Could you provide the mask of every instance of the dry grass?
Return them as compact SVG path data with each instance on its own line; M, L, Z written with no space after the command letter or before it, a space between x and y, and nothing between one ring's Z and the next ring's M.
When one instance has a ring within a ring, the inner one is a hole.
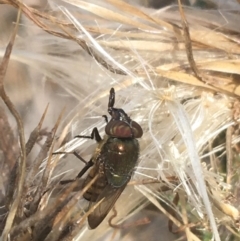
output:
M111 86L115 87L116 93L121 92L118 104L131 111L131 116L140 121L144 131L139 167L134 178L136 192L129 186L124 198L120 198L118 209L119 221L137 213L146 206L148 201L155 205L157 215L164 214L169 220L169 230L179 234L188 240L203 240L208 234L218 240L234 235L238 239L239 211L239 175L238 171L239 139L239 102L240 90L238 82L240 62L239 31L234 24L235 11L230 12L228 26L216 21L217 11L205 11L183 7L180 0L177 6L156 11L138 8L119 0L106 0L98 3L76 0L66 0L62 2L63 6L53 3L44 11L35 9L17 0L0 0L0 3L11 5L31 21L31 27L44 30L34 41L53 42L49 49L34 50L35 62L18 53L18 36L14 44L20 17L16 20L16 27L6 48L0 67L0 95L7 108L0 106L0 128L2 135L0 142L2 174L1 180L2 192L0 202L3 207L1 219L1 241L9 240L71 240L79 235L78 240L97 240L105 237L106 232L112 232L112 227L105 223L96 231L87 230L85 220L90 211L86 212L78 202L88 187L79 192L80 179L63 188L57 184L64 177L58 167L64 156L51 156L57 148L70 152L78 148L83 155L87 156L91 154L88 144L80 140L69 141L68 135L80 131L88 132L97 124L102 131L105 125L93 121L106 109L105 99ZM29 67L33 67L49 78L49 85L53 88L52 95L61 88L72 98L70 102L76 103L76 99L81 104L65 109L55 120L54 127L49 131L42 127L44 119L48 116L48 106L45 110L37 126L25 141L25 128L30 129L28 124L18 112L5 90L4 80L11 54L13 61L21 61ZM125 231L131 233L135 227L124 224L116 227L127 227L119 231L120 237ZM31 154L44 135L45 140L34 158ZM12 114L17 124L17 138L11 120ZM81 80L89 74L89 79ZM76 74L81 79L77 83ZM118 239L113 233L112 239ZM17 50L12 52L13 45Z

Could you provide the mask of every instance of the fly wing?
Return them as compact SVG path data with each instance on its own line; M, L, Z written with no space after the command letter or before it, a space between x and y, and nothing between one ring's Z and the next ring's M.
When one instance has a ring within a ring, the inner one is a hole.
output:
M107 215L112 208L119 197L125 188L127 184L127 183L121 187L117 188L109 184L106 186L102 192L98 197L95 203L90 202L89 209L95 204L101 201L102 201L93 211L88 217L88 222L91 229L95 229L103 220Z

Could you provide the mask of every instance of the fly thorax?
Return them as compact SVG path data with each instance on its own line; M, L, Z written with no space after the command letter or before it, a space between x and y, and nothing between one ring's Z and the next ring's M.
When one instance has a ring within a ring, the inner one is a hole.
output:
M102 147L101 158L98 159L99 161L104 163L104 167L106 178L107 176L108 183L115 187L120 187L124 185L129 181L135 167L137 163L139 152L139 147L137 139L132 138L118 138L109 136Z
M106 171L106 176L107 178L114 187L120 187L127 183L130 180L131 176L132 175L119 175L114 172L114 170L110 171L110 169L107 173Z
M102 149L105 144L109 138L109 136L105 135L103 139L99 142L96 148L92 157L93 158L93 162L96 163L96 160L98 160L102 153L101 154L102 150Z

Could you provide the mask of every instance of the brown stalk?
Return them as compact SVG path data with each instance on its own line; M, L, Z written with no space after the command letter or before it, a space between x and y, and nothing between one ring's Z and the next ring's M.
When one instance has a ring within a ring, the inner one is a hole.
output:
M188 24L183 10L181 0L178 0L179 10L181 17L181 19L183 30L185 42L185 47L188 60L188 61L193 72L196 78L205 83L205 82L200 74L196 65L196 63L194 59L192 47L192 43L190 35L189 30Z
M168 226L169 231L173 233L174 233L173 228L173 220L169 219ZM179 201L179 195L177 192L172 202L176 207ZM169 214L173 216L174 218L178 220L178 218L174 209L172 207L169 211Z
M156 178L155 179L153 178L148 178L150 179L135 180L137 181L133 180L128 183L128 185L144 185L149 184L166 183L166 182L160 179L160 180ZM169 182L173 183L173 184L178 182L178 178L175 176L168 176L170 177L166 177Z
M46 187L48 185L50 177L51 177L51 172L52 168L50 168L52 159L52 154L54 146L53 143L52 144L49 151L49 156L47 162L47 164L43 173L41 184L42 184L42 187ZM54 137L61 121L63 115L65 110L65 107L60 114L54 127L52 131L53 135L53 137Z
M29 171L28 176L27 178L29 183L33 182L37 173L39 172L39 168L44 159L47 157L47 152L48 154L49 149L52 144L53 139L53 135L52 131L49 133L48 134L46 140L37 156L35 160L34 160L30 170Z
M79 45L92 57L100 64L108 70L113 73L121 75L125 75L128 74L124 71L120 69L115 68L111 65L108 63L101 57L89 46L87 44L85 41L75 37L76 36L74 36L62 26L60 24L60 26L65 33L69 36L69 39L73 40Z
M231 184L231 180L233 175L232 164L233 166L233 160L232 145L232 141L233 127L232 126L228 127L228 128L226 132L226 148L227 164L227 170L226 183Z
M193 71L194 75L197 79L203 83L212 87L216 90L220 92L226 93L235 97L239 97L238 98L240 97L234 93L231 93L230 91L220 88L215 85L209 83L211 80L211 82L215 80L215 77L210 77L212 76L206 77L206 75L204 80L203 76L200 73L198 69L193 55L192 42L189 31L189 29L187 21L182 7L181 0L178 0L179 10L181 17L181 21L182 23L185 46L187 57L191 70Z
M10 232L16 213L21 200L21 196L22 194L25 177L26 161L26 153L25 144L24 129L22 121L20 116L13 104L6 93L4 87L4 79L10 58L18 27L20 16L21 11L18 11L17 22L9 43L7 46L3 59L0 65L0 95L9 110L16 120L18 128L19 139L21 148L21 152L20 157L18 160L18 172L16 172L17 176L16 180L18 185L17 185L15 198L14 198L11 206L9 212L4 229L2 234L1 241L7 240L9 232Z
M64 109L59 116L59 117L53 129L49 134L44 146L43 147L40 153L41 155L37 157L38 160L34 166L34 172L38 171L39 167L42 162L44 156L46 156L48 151L50 153L45 167L41 178L38 183L36 192L34 194L33 201L31 205L31 213L35 213L37 209L42 196L45 190L43 190L47 187L50 177L51 177L50 173L52 168L50 167L51 165L51 160L53 149L53 144L55 135L61 119L64 112ZM33 172L30 173L30 179L34 178Z
M37 19L34 13L37 11L32 11L32 8L29 7L23 3L22 4L19 0L10 1L10 3L15 7L17 7L21 9L24 14L38 26L45 31L50 34L59 37L75 41L77 43L92 57L100 64L111 72L116 74L125 75L126 75L126 73L120 69L115 68L113 67L109 64L101 57L90 47L87 44L84 40L81 40L75 37L68 32L67 31L64 27L65 25L66 27L66 23L60 24L59 25L66 34L52 30L46 25ZM9 3L9 1L4 1L5 3ZM39 17L39 12L38 15Z
M218 166L216 160L215 154L211 153L210 156L210 161L213 172L217 173L218 171ZM213 142L211 139L208 143L208 148L210 153L211 152L213 148Z
M42 194L37 191L39 190L30 192L30 188L37 187L40 185L41 178L36 179L37 172L39 172L39 168L41 164L46 157L53 140L52 132L51 132L47 134L47 138L36 158L32 163L32 165L28 168L27 172L27 176L22 197L23 201L24 200L25 204L29 205L28 214L29 215L31 215L35 213L38 207L40 200ZM23 216L23 210L24 206L22 206L19 210L19 214L22 218ZM26 196L29 195L28 197ZM26 200L31 200L29 201Z
M64 207L56 218L55 221L54 227L51 232L47 237L45 241L53 241L58 240L61 234L61 229L62 231L68 222L72 214L77 202L89 188L96 180L97 180L98 176L97 174L82 190L82 191L73 196L73 197L69 203L69 205ZM78 183L78 180L74 181L76 182L77 181ZM79 217L76 218L79 219Z
M67 188L53 201L45 208L42 210L40 210L28 218L27 218L21 222L16 226L12 228L11 232L11 236L15 236L19 234L20 233L24 232L30 228L28 227L34 226L36 231L41 229L44 225L48 224L49 220L52 220L56 215L66 204L69 200L69 197L75 187L79 185L79 181L75 181Z
M117 211L115 207L115 204L112 209L113 214L112 215L109 219L108 222L110 227L118 229L124 229L138 226L143 225L149 224L150 222L150 220L146 217L131 223L127 224L114 224L113 221L114 218L117 217Z
M32 131L28 140L26 144L26 155L28 156L29 152L30 153L38 138L39 137L43 122L45 118L48 108L49 104L48 104L38 124L36 128Z
M5 170L3 171L11 170L15 164L16 163L17 155L19 155L19 147L16 139L13 132L12 128L11 128L6 114L4 108L3 109L0 105L0 130L1 136L4 138L0 138L0 150L3 152L4 158L2 161L4 160L4 163L1 163L2 167ZM9 148L9 143L11 143L11 148ZM6 175L5 177L7 177L7 172ZM2 176L4 176L3 173Z
M81 219L81 221L75 225L73 229L69 235L61 240L62 241L68 241L73 240L74 236L75 238L76 236L79 232L79 227L81 227L85 221L86 219L93 211L95 209L101 204L104 199L102 199L90 208Z

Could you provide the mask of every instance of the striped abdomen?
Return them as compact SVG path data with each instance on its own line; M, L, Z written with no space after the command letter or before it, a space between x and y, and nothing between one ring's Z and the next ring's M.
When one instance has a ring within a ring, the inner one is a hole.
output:
M107 180L104 174L97 171L100 170L95 166L93 166L89 172L88 175L85 180L83 184L83 187L85 187L95 176L98 172L99 177L96 180L89 188L85 193L83 196L86 200L93 202L97 202L96 201L99 195L103 190L106 186L107 184Z

